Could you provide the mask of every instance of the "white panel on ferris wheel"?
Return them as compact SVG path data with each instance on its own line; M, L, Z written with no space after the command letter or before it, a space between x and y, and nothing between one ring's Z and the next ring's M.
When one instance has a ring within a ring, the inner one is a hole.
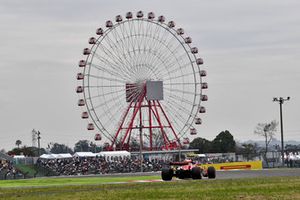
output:
M163 100L163 81L146 81L146 99L149 100Z

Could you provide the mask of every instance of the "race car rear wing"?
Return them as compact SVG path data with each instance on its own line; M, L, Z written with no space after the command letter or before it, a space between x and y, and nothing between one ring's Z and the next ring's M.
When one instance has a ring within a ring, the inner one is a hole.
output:
M191 161L184 161L180 162L170 162L170 165L174 165L179 166L187 165L191 163Z

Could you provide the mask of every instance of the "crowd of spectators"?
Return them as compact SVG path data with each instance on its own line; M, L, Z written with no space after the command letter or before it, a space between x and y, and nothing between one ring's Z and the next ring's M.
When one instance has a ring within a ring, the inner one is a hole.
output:
M143 159L142 166L140 160L138 157L116 157L112 160L108 161L104 157L98 156L100 157L78 157L59 159L38 159L37 163L36 165L45 169L50 170L57 175L77 175L98 174L102 174L123 173L146 172L157 171L161 170L162 166L166 164L163 160L155 159L151 160L147 159Z
M14 179L18 177L16 176L23 176L23 174L17 169L16 169L11 161L0 159L0 174L2 179Z
M285 157L285 162L288 167L300 167L300 152L288 152L290 153L286 153L284 157Z

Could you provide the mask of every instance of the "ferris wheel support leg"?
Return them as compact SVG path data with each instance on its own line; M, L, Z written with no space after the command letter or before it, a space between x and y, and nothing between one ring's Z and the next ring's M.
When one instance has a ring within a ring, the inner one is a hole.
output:
M160 101L157 101L158 105L167 121L169 126L171 129L176 139L176 141L179 145L180 149L182 146L178 137L171 123L170 122L170 121L167 116L160 103L158 102Z
M161 121L159 115L155 102L154 100L153 105L156 113L156 117L158 122L163 136L164 142L165 145L167 146L170 142L164 131Z
M132 129L134 120L139 110L139 108L141 108L142 103L146 93L145 88L144 89L141 95L137 104L137 106L135 106L134 112L130 121L130 123L127 130L126 131L125 135L122 140L121 145L122 147L128 135L129 131L133 130Z
M129 133L127 140L127 144L131 143L130 142L132 129Z
M152 130L152 123L151 108L151 102L149 99L148 101L149 111L148 109L149 113L149 133L150 139L149 137L150 143L150 151L154 150L153 149L153 145Z
M139 111L140 125L139 123L140 128L139 126L140 132L140 145L141 147L139 148L143 149L143 143L142 128L143 128L142 121L142 114L141 107L139 107Z
M133 127L129 128L131 126L126 127L125 125L125 129L127 130L125 133L124 137L120 136L120 142L121 140L120 147L122 150L125 143L126 137L127 139L127 143L128 145L131 137L132 128ZM133 103L135 104L130 107L133 108L132 113L132 117L137 109L137 106L138 102L136 101Z
M113 147L113 145L114 145L119 134L122 128L126 118L131 107L132 107L133 101L131 101L125 112L119 127L114 137L112 142L111 147Z
M158 119L159 115L157 111L156 113L157 110L155 110L155 105L156 106L154 101L153 100L153 105L152 105L151 104L151 109L153 113L151 114L153 114L155 118L158 123L159 127L161 130L165 146L166 144L167 146L170 142L163 129L163 128L162 124L160 124L161 122L159 117ZM154 108L153 110L152 106L154 107Z
M151 117L151 121L152 123L152 118L155 118L157 123L158 123L159 123L158 116L157 115L156 111L151 107L154 107L154 101L149 108L150 108L150 113L155 117ZM166 139L164 136L163 131L162 132L161 130L163 138L164 142L164 144L167 144ZM153 125L151 129L152 136L153 136L153 132L152 131ZM153 148L153 137L152 139L152 150ZM159 124L158 124L158 128L159 127L162 131L161 126L159 126ZM150 138L150 133L149 136Z
M127 139L127 144L131 143L130 142L131 137L132 129L130 129ZM137 102L136 101L133 107L133 111L132 113L133 115L137 106ZM126 137L124 140L125 142Z

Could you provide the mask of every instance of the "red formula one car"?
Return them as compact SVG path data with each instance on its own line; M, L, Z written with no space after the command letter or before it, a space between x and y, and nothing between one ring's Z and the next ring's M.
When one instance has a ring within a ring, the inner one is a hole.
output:
M216 171L214 167L212 166L207 167L209 168L205 168L200 165L198 165L194 164L191 160L185 160L187 161L179 162L171 162L169 167L167 168L163 168L161 174L161 176L164 181L168 181L172 180L172 177L176 177L180 179L190 178L195 179L201 179L203 175L203 177L207 177L210 179L214 179L216 176Z

